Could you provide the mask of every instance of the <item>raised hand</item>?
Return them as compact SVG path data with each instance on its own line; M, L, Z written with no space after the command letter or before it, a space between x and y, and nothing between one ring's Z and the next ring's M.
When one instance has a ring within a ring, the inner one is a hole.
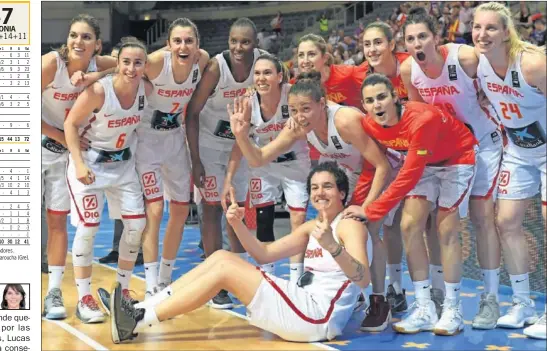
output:
M84 85L87 78L87 76L84 72L80 71L76 71L71 77L71 79L70 79L73 86L78 87Z
M245 213L245 208L239 206L236 200L234 188L230 186L230 192L229 190L230 198L233 200L226 213L226 217L227 221L231 224L243 221L243 220Z
M232 133L237 137L247 137L248 135L251 123L251 103L249 98L245 97L235 97L233 105L228 104L227 107L228 113L230 117L230 125Z
M319 211L320 216L316 220L316 225L314 229L311 234L318 242L323 248L330 252L340 245L335 241L332 231L331 226L331 222L328 218L325 210L323 209Z
M343 215L342 215L344 219L353 219L364 223L368 222L364 210L361 206L353 205L347 208L343 211Z

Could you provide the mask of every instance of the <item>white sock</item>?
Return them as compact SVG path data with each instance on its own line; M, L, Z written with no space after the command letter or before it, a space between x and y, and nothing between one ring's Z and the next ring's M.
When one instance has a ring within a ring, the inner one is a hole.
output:
M145 273L146 287L146 291L153 292L153 290L158 284L158 262L151 262L149 263L144 263Z
M413 283L415 291L415 295L416 299L427 300L431 300L430 290L431 288L429 280L424 280L422 281L413 281Z
M263 271L272 275L275 275L275 263L267 263L269 264L264 264L260 266Z
M300 277L303 273L303 263L290 263L290 282L292 282L296 283Z
M128 289L129 285L129 282L131 278L132 272L132 270L125 270L118 268L117 271L117 281L121 284L122 290L124 289Z
M171 283L172 273L176 259L170 260L164 259L162 256L161 263L159 270L159 277L158 281L159 283L163 283L168 285Z
M432 288L439 289L443 290L446 294L445 288L444 279L443 269L441 265L434 265L430 264L430 275L432 286Z
M511 281L511 285L513 290L513 294L525 300L526 301L530 301L529 273L527 273L523 274L517 275L509 275Z
M92 294L91 293L91 277L87 278L81 279L75 279L77 287L79 299L80 302L84 296Z
M135 327L134 332L138 333L144 330L149 327L151 327L160 323L160 322L157 317L154 307L149 307L145 309L145 314L143 319L139 321Z
M387 264L387 272L389 276L389 280L391 285L392 285L398 295L402 293L402 265L400 264Z
M157 294L145 300L134 305L135 308L146 308L155 306L168 298L173 295L172 285L167 286L167 287Z
M486 270L488 269L482 269L483 278L485 285L485 293L490 294L492 294L496 296L496 302L498 299L499 282L500 272L500 268L496 268L498 269Z
M452 283L444 282L446 288L446 292L445 299L446 299L452 302L458 302L459 300L461 285L461 281L457 283Z
M61 288L62 278L64 273L65 267L66 266L48 266L48 272L49 272L48 276L49 280L48 285L48 292L55 288Z

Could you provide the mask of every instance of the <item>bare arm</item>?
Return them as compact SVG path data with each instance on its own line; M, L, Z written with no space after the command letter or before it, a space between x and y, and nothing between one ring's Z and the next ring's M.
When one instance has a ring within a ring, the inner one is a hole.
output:
M401 65L400 70L401 76L403 83L407 90L409 100L414 101L424 102L417 89L412 85L411 78L411 63L412 58L410 55Z
M361 207L366 208L372 202L378 198L386 185L391 173L391 167L387 158L380 148L365 132L361 124L361 120L365 117L359 112L350 108L341 108L335 116L335 124L337 129L344 140L352 145L360 152L363 157L375 167L375 173L369 193Z
M43 93L53 81L54 79L57 68L56 58L55 53L51 52L42 56L41 81L41 92ZM41 133L65 146L66 144L64 133L56 128L53 127L42 120L41 123Z
M479 58L477 56L474 48L470 46L466 45L462 45L458 52L458 59L462 68L468 77L473 79L477 78L477 71L479 62ZM450 45L452 44L447 44Z
M544 96L547 96L546 67L547 62L545 54L524 52L522 56L521 67L523 74L524 78L529 85L538 88L542 92Z
M241 161L242 155L241 151L236 142L232 148L226 172L223 188L221 196L221 204L224 210L227 211L227 196L232 185L232 180L239 167ZM230 198L230 202L236 200L231 198Z
M145 73L146 77L150 80L156 79L161 72L163 68L164 62L164 56L166 51L164 49L160 49L148 55L146 68Z

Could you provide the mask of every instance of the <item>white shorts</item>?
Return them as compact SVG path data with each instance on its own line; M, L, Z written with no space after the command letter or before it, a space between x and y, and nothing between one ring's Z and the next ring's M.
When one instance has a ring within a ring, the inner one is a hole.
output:
M471 199L488 199L491 195L494 201L497 196L497 186L500 170L500 166L503 150L503 141L501 131L497 130L494 132L486 135L480 140L479 149L476 156L476 173L475 178L471 192Z
M308 200L308 194L306 188L307 177L310 171L310 166L309 162L292 161L285 163L273 163L263 167L250 169L251 177L249 184L249 188L252 204L256 207L261 207L274 205L281 194L280 187L282 188L289 209L295 211L306 211Z
M184 204L189 204L190 198L190 190L191 168L184 129L176 129L178 130L161 132L153 131L139 131L137 148L135 153L136 163L136 167L142 186L146 202L150 202L161 201L165 198L173 203Z
M527 199L535 196L541 191L542 204L547 205L547 179L546 165L547 155L545 154L538 156L517 156L521 150L515 150L516 146L509 144L506 148L503 154L499 180L498 193L498 199L517 200Z
M112 218L132 219L145 218L143 195L141 187L135 167L134 157L127 161L107 163L95 163L87 160L96 158L95 151L82 152L87 165L95 175L95 182L90 185L85 185L78 181L75 175L74 161L69 157L67 172L67 181L71 197L72 213L71 224L76 227L80 221L86 226L99 226L104 205L104 195L109 203L109 210Z
M221 151L213 149L200 145L199 149L201 161L205 171L204 187L199 189L204 203L216 205L220 204L220 194L222 193L227 167L231 152L231 149L227 151ZM235 191L236 201L240 203L245 202L247 197L249 176L248 166L246 160L242 158L239 166L233 178L232 183Z
M416 197L425 198L432 203L432 210L436 204L441 211L453 211L458 207L460 218L467 217L468 211L469 199L474 178L475 170L475 165L460 164L440 167L426 166L423 174L415 188L408 193L406 197Z
M61 154L54 154L46 149L42 148L41 176L42 190L42 197L44 200L46 208L49 213L62 215L70 213L70 198L66 179L66 175L68 152Z

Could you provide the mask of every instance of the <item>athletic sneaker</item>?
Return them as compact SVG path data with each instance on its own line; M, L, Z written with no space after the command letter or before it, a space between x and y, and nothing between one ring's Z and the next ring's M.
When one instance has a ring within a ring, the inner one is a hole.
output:
M398 294L391 283L387 289L386 299L390 305L392 313L396 313L405 312L408 307L406 299L406 290L402 288L402 293Z
M139 335L133 332L138 322L144 318L145 310L143 309L135 309L133 304L126 298L120 283L116 283L116 286L111 297L110 303L112 307L111 326L111 334L113 342L117 344L124 341L131 340Z
M492 329L496 328L497 322L500 317L500 307L495 294L489 294L483 293L481 295L481 299L479 303L479 311L473 320L472 327L476 329Z
M48 293L44 301L44 307L43 316L47 319L57 320L58 319L63 319L67 317L66 309L64 306L61 289L57 288L52 288Z
M100 303L107 313L109 316L110 314L110 302L111 294L106 291L105 289L101 288L100 287L97 291ZM135 299L132 298L128 289L123 289L123 295L132 305L139 303L139 301Z
M77 304L76 315L82 322L87 323L100 323L104 322L105 318L104 313L100 309L96 301L92 295L88 294L83 297Z
M220 291L211 301L211 307L215 308L216 309L232 309L233 307L233 302L229 296L227 291L225 290L220 290Z
M163 282L159 283L156 289L156 290L155 294L156 293L160 292L169 286L172 282L171 280L169 283Z
M460 300L459 302L453 301L447 301L448 299L444 302L442 314L440 319L435 325L433 332L437 335L442 335L449 336L456 335L464 329L463 315L462 310L462 304Z
M525 324L534 324L538 319L533 300L529 299L524 299L517 296L513 294L513 305L509 309L505 315L498 319L497 324L498 327L507 328L523 328Z
M359 312L365 309L366 307L366 301L363 293L361 293L358 298L353 310L353 313Z
M441 316L445 297L444 291L441 289L435 288L431 288L430 293L432 302L433 301L434 302L437 315L437 316L440 320Z
M370 304L367 310L367 314L363 321L361 325L360 330L370 332L376 332L385 330L391 320L391 309L389 304L383 295L369 295Z
M546 319L546 313L544 313L538 320L536 323L524 329L523 332L526 336L537 339L543 339L543 340L547 339L546 332L547 334Z
M412 334L424 331L432 331L438 321L438 318L435 309L435 305L433 301L429 299L425 299L423 300L416 300L411 306L408 314L399 322L393 324L393 329L399 333Z

